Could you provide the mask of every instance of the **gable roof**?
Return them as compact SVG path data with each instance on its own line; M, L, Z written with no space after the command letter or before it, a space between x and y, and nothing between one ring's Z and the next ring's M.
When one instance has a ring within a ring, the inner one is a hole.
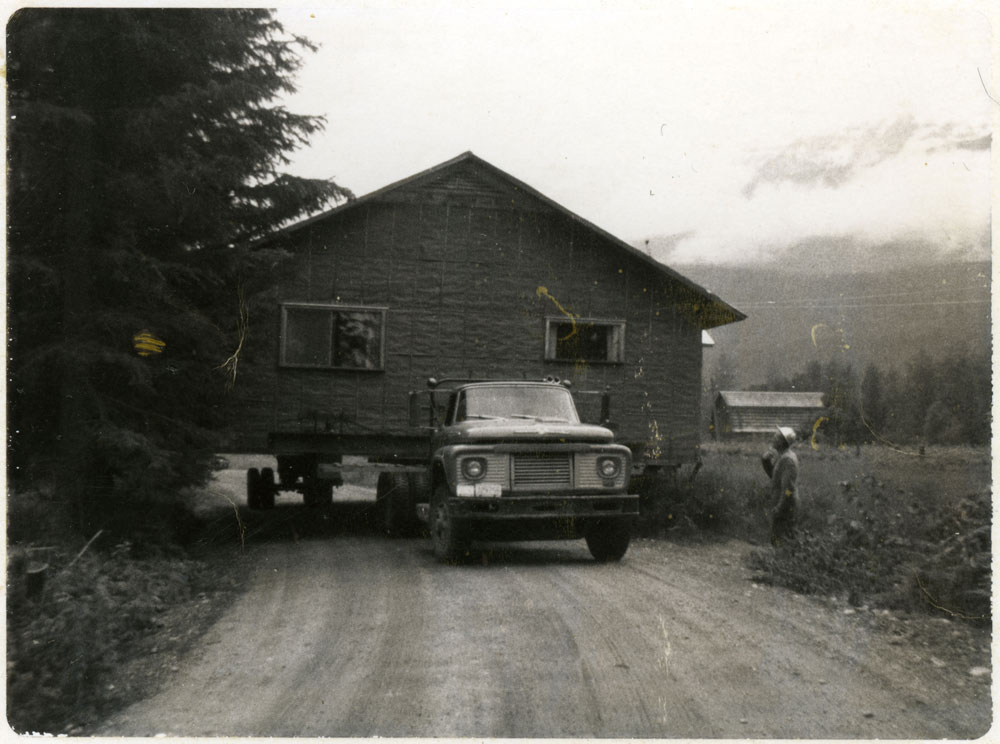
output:
M710 328L746 319L746 315L704 288L648 255L564 207L538 191L469 151L454 158L395 182L324 212L293 224L279 231L278 235L286 235L374 201L390 192L426 183L437 179L445 172L462 164L471 163L485 170L497 178L510 184L514 189L532 197L590 231L595 233L616 247L647 265L661 275L681 285L704 301L693 305L695 315L701 328Z
M824 408L822 392L783 392L761 391L720 391L717 397L730 407L765 408Z

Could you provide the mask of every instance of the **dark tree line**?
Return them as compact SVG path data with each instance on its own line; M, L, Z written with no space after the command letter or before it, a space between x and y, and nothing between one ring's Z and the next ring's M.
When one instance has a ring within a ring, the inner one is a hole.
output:
M50 479L60 499L72 506L80 529L93 530L121 505L173 492L204 477L216 443L216 405L237 362L246 296L271 273L279 255L240 247L291 220L351 195L332 181L295 178L281 172L290 152L323 126L323 118L292 113L276 102L279 95L293 90L292 77L309 42L286 34L268 10L73 9L21 9L7 26L8 142L8 460L11 483ZM153 352L140 356L142 334L153 341Z
M835 358L825 362L811 361L798 373L790 377L770 376L766 383L752 388L760 390L791 390L823 392L829 420L822 424L821 431L831 442L848 444L875 442L902 444L988 444L991 436L992 376L990 356L986 353L960 355L952 354L935 359L922 349L901 367L883 367L871 362L860 373L850 361Z

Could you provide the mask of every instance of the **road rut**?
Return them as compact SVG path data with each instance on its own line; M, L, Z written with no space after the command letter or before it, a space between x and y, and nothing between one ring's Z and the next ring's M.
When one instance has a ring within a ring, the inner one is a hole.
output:
M469 566L443 566L435 563L428 540L339 534L249 544L244 560L249 565L246 590L209 631L162 691L117 713L96 732L105 735L415 737L973 738L984 734L990 725L989 681L968 677L968 670L932 664L926 652L895 643L863 613L848 614L830 603L753 582L741 559L751 547L742 543L679 544L663 541L636 541L621 564L594 563L582 542L491 545ZM283 503L266 518L282 519L303 507Z

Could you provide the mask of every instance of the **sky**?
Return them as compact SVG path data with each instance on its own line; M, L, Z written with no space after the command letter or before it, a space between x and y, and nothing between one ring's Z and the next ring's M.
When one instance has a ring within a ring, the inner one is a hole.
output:
M348 0L319 7L284 6L277 13L285 28L322 45L319 52L306 55L289 108L328 117L327 129L293 158L292 173L333 179L362 195L469 150L592 222L668 263L726 263L773 258L794 245L830 238L865 246L923 244L953 256L990 256L991 135L1000 100L1000 82L994 72L990 17L985 3L786 2L554 1L496 3L401 0L375 3Z

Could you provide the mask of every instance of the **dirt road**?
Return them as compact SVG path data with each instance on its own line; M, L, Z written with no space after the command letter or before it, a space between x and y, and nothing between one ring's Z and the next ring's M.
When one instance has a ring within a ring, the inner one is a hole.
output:
M294 527L323 518L290 501L259 518L284 527L258 530L246 547L247 589L181 665L164 691L117 714L97 732L105 735L410 737L415 736L512 737L964 738L982 736L990 726L989 676L936 658L930 650L900 642L886 627L904 620L872 615L752 582L741 556L751 547L741 543L687 545L637 540L621 565L594 563L582 543L535 543L493 546L472 565L456 567L436 565L427 540L393 540L361 532L310 534ZM937 620L945 637L955 624Z

